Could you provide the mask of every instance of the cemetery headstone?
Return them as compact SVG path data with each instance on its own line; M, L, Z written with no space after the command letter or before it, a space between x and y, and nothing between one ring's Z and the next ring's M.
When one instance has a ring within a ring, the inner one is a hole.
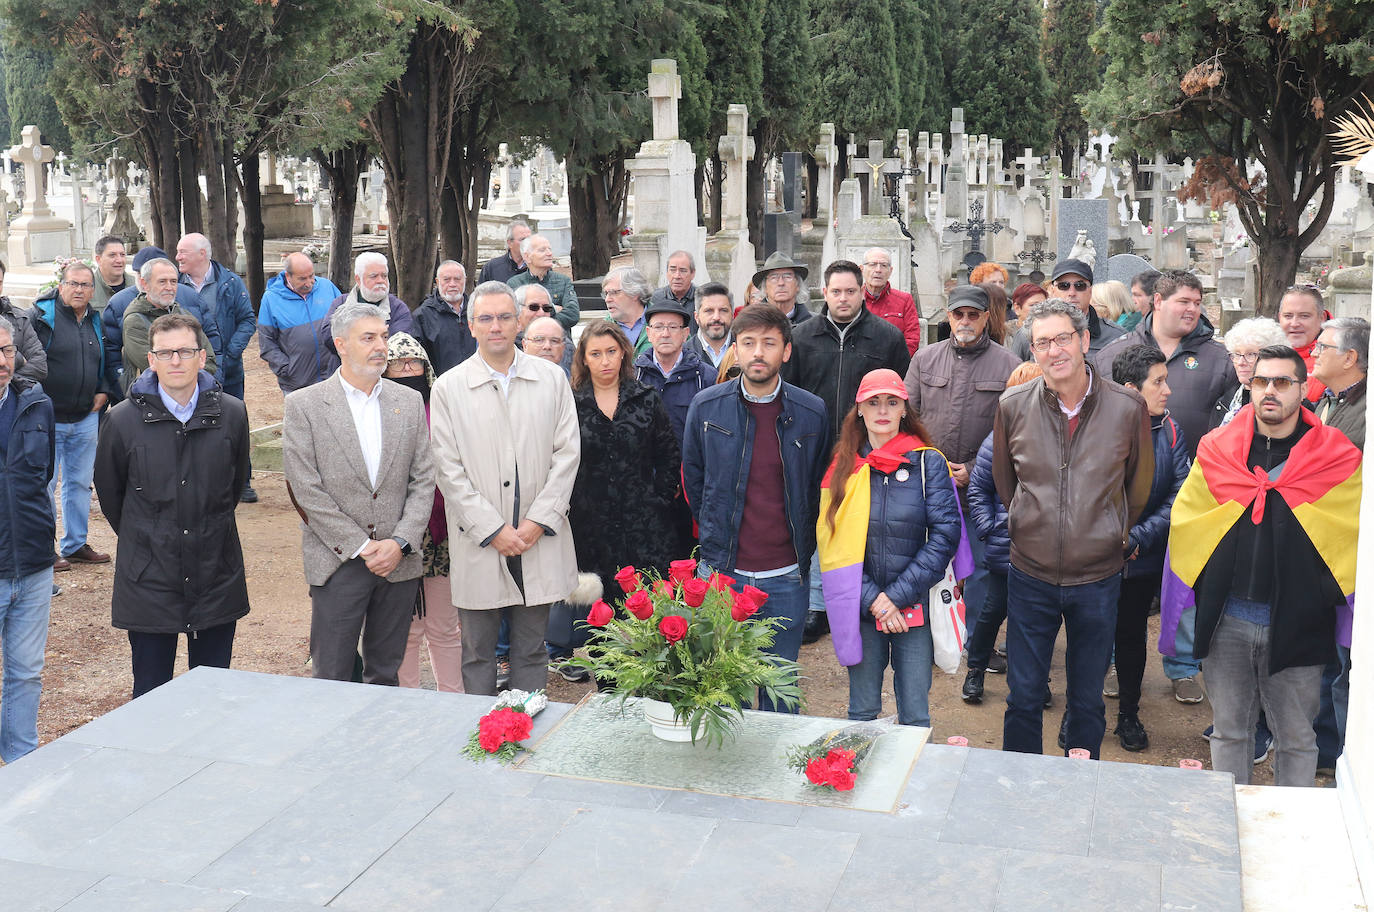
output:
M722 228L708 243L706 249L706 265L710 273L737 293L743 293L755 268L754 248L749 238L746 192L747 186L747 163L755 156L755 142L749 132L747 105L731 104L727 111L727 134L719 139L717 149L723 165ZM823 194L820 199L823 204L827 197ZM830 134L833 148L833 125Z
M26 125L21 132L22 142L9 150L11 159L21 164L24 170L27 194L21 215L10 227L8 245L10 265L26 266L70 256L73 251L73 229L70 221L54 216L43 189L43 165L54 160L54 149L41 143L41 134L37 125Z
M1108 201L1104 199L1064 199L1055 201L1057 224L1056 248L1062 257L1073 250L1081 230L1097 255L1094 267L1094 281L1105 281L1116 276L1111 275L1107 258L1108 244Z

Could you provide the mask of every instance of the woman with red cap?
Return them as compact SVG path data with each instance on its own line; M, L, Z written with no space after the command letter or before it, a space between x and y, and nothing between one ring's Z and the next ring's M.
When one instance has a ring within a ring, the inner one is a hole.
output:
M899 724L928 726L933 644L925 603L930 589L942 580L962 537L962 522L948 464L941 453L924 442L929 438L909 400L902 378L889 368L869 372L861 382L854 406L844 420L822 494L818 531L824 593L837 659L850 670L849 719L874 720L881 713L883 680L887 666L892 665Z

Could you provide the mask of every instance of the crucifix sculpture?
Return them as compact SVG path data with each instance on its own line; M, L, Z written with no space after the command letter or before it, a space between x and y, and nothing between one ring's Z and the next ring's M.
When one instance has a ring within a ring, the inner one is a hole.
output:
M985 234L997 234L1006 226L1000 222L995 220L990 222L983 220L983 202L981 198L975 198L970 204L970 218L964 223L955 222L948 226L948 230L955 233L967 233L971 242L971 253L981 253L981 240Z
M1054 261L1057 257L1055 251L1045 251L1045 238L1041 236L1030 237L1031 247L1016 254L1017 258L1033 265L1034 270L1043 272L1042 267L1044 263Z

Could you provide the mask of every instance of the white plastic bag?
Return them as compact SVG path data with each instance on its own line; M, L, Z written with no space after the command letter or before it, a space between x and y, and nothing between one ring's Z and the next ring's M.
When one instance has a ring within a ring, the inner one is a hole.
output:
M929 591L928 611L934 648L934 663L947 674L957 674L967 633L965 603L957 584L952 565L947 567L944 578Z

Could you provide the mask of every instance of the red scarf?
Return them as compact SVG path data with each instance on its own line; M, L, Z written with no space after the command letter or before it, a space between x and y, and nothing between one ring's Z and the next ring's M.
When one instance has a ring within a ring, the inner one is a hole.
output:
M904 433L900 433L880 447L874 449L866 456L861 456L856 453L849 474L854 474L861 466L866 464L878 471L889 474L910 461L905 456L912 450L927 446L918 437ZM823 482L823 487L830 487L831 479L836 463L832 463Z

